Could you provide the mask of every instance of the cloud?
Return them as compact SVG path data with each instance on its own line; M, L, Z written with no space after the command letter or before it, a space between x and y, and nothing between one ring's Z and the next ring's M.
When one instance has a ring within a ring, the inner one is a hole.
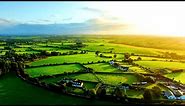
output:
M80 9L82 9L90 12L100 13L98 14L104 14L104 11L97 9L88 7L84 7Z
M16 22L15 21L2 18L0 18L0 25L4 25L4 26L8 25L12 25L18 23Z
M64 18L63 21L68 21L72 20L72 17L68 17L70 18Z
M114 33L114 31L117 31L126 29L128 26L125 24L113 21L113 20L102 18L93 18L86 21L79 23L72 23L54 24L44 24L34 23L21 24L14 26L10 28L5 28L5 29L0 31L0 34L12 34L14 35L19 34L27 35L46 34L100 34L101 32L111 34L109 33ZM49 21L47 20L41 20L44 21ZM36 21L31 21L34 22Z

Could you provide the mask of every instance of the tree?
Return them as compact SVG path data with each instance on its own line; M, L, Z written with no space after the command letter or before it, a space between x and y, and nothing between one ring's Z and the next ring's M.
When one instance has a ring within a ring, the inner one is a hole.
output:
M103 57L103 54L101 52L100 57Z
M97 57L100 52L98 51L97 51L95 53Z
M117 88L116 86L115 93L116 97L122 98L123 97L123 93L118 86Z
M137 59L138 61L143 59L139 56Z
M128 63L131 64L133 63L133 59L129 58L128 59Z
M145 89L144 91L143 98L144 96L144 100L149 101L153 100L152 99L152 93L150 89Z
M155 81L152 77L147 76L143 79L145 79L145 81L152 83L156 82Z
M100 87L97 91L97 95L101 97L104 97L106 94L106 90L107 89L103 88Z
M116 58L117 56L115 53L113 57Z
M130 54L129 53L125 53L124 56L124 60L128 60L130 56Z
M94 98L96 94L96 90L94 89L90 89L89 92L90 97L93 98Z
M159 87L155 86L152 88L152 90L154 94L157 98L161 96L161 89Z

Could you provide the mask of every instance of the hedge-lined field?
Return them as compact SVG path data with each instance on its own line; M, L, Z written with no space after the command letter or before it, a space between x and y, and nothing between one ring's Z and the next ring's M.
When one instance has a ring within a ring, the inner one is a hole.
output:
M176 62L172 62L158 61L136 61L135 63L139 64L139 65L153 69L160 68L164 68L179 69L185 69L185 63Z
M68 63L72 63L77 62L82 63L93 62L91 61L95 62L103 60L111 60L108 58L101 58L98 56L97 56L93 53L89 52L88 54L80 54L72 55L56 56L48 57L48 58L32 62L30 65L35 66L46 64L50 64L61 63L67 62Z
M81 49L86 50L96 51L98 50L102 52L108 52L112 51L114 54L114 52L119 53L126 53L124 52L139 54L153 55L157 55L160 54L156 49L148 48L140 47L125 45L121 44L105 43L85 43L89 46L87 46Z
M46 66L34 68L30 68L25 70L26 74L27 73L32 77L37 77L45 75L51 75L60 74L66 72L76 72L84 68L82 67L78 64L69 64L71 65L66 65L52 66Z
M48 78L41 80L42 82L51 83L57 83L55 82L59 81L64 78L69 78L82 80L87 81L98 82L97 78L92 74L90 73L86 73L84 74L80 74L66 75L57 76L56 78Z
M122 75L114 74L96 74L98 78L99 78L106 84L116 85L120 83L121 81L121 83L125 83L132 84L134 82L138 81L137 77L135 75L129 74L120 74Z
M180 79L180 83L181 81L184 85L185 83L185 72L176 72L178 73L173 73L167 74L164 76L172 79L174 78L174 80L179 81Z
M89 64L84 66L91 68L96 72L114 72L121 71L107 63L98 63L96 64Z

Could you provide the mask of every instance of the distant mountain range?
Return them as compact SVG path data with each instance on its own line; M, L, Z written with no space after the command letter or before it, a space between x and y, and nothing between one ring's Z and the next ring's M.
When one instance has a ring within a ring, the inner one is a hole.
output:
M123 25L111 23L105 23L99 22L101 21L96 19L92 19L81 23L76 23L58 24L16 24L4 26L1 25L0 28L0 35L30 35L47 34L96 34L100 31L109 30L113 28L111 27L118 27Z

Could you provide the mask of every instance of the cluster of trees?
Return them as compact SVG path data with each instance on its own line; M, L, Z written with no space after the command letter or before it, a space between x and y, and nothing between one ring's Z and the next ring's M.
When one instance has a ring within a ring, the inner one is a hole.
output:
M185 59L185 55L179 55L176 53L170 52L172 53L168 52L164 52L164 55L162 55L166 58L177 59Z
M129 62L127 63L132 64L133 63L133 59L129 56L132 56L128 53L124 53L124 60L121 61L125 62Z
M151 88L153 89L145 89L144 91L144 95L143 93L144 101L145 99L148 103L149 102L153 99L158 98L161 96L161 89L159 87L155 86L153 87Z

